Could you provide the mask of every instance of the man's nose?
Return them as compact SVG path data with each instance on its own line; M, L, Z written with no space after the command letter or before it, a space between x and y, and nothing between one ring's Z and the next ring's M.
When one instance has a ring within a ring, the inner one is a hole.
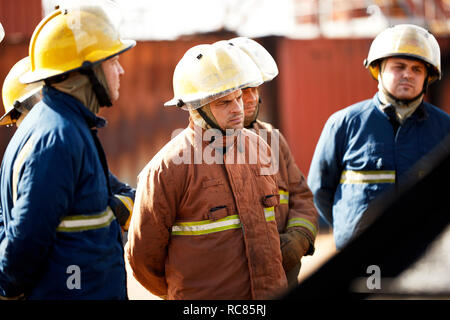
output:
M118 69L119 75L123 75L125 72L123 68L119 62L118 63Z
M232 103L231 110L232 113L242 113L243 111L243 103L242 99L234 99Z
M410 68L405 68L403 73L403 77L409 79L413 77L413 70Z

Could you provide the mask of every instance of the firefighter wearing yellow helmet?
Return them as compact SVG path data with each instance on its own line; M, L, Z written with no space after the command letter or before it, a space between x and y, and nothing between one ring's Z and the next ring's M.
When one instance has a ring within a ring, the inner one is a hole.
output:
M96 116L100 107L111 105L119 96L119 78L124 73L117 56L136 45L134 41L120 39L118 32L101 3L97 1L95 5L69 6L54 11L39 23L32 36L29 48L30 70L18 78L24 84L44 83L41 101L34 105L17 129L6 150L0 173L1 203L2 207L0 239L0 294L1 298L52 299L126 299L126 280L120 227L111 207L112 194L106 158L97 135L97 129L105 126L105 120ZM7 90L5 94L13 101L23 101Z
M247 55L236 47L226 43L219 45L198 45L188 50L176 66L173 79L174 97L165 106L177 106L190 112L190 125L164 146L139 175L135 211L131 222L128 241L125 250L135 277L148 290L158 296L169 299L266 299L280 294L287 284L283 267L274 209L279 201L275 175L264 173L263 167L270 165L256 159L254 163L232 161L237 157L247 160L252 151L257 151L258 143L267 146L263 139L243 127L244 114L241 89L250 85L258 85L263 82L260 71Z
M30 70L30 61L29 57L25 57L17 62L11 69L4 81L2 89L2 97L5 113L0 119L0 125L4 125L8 126L15 123L19 124L31 109L41 98L41 90L43 86L43 82L37 82L30 84L23 84L18 80L21 76Z
M0 119L0 125L10 126L14 124L19 125L35 104L41 100L42 96L41 92L43 85L43 81L34 82L29 84L23 84L18 80L22 75L30 71L30 57L25 57L17 62L11 69L4 81L2 89L2 98L5 110L5 114ZM134 198L135 189L126 184L121 182L110 172L109 177L111 189L114 195L110 202L110 205L124 232L128 231L128 227L131 216Z
M318 229L318 213L314 206L312 193L307 185L305 177L296 164L288 144L284 136L269 123L259 120L258 116L262 101L260 97L259 86L248 86L242 90L245 115L245 127L253 131L262 137L271 145L276 141L279 145L280 154L279 161L280 169L277 174L278 189L280 197L280 205L276 207L277 224L280 235L281 249L283 257L283 265L290 287L295 287L298 283L298 277L301 265L301 258L305 255L310 255L314 253L314 244ZM265 83L274 79L278 74L277 64L269 52L260 44L254 40L246 37L239 37L229 40L228 42L244 51L258 67Z
M338 249L342 248L365 229L373 218L364 214L368 204L386 190L395 191L391 187L404 181L406 172L420 159L440 143L450 133L450 116L441 110L422 99L427 86L441 78L440 48L434 36L424 28L409 24L403 24L388 28L380 33L373 41L364 64L372 77L378 81L378 91L372 99L363 101L339 111L330 117L325 125L315 151L308 176L308 182L315 196L315 202L321 216L333 226L335 242ZM411 173L420 176L419 172Z

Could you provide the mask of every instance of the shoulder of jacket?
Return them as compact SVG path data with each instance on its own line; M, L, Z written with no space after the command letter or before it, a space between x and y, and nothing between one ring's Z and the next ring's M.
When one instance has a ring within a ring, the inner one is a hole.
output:
M67 150L74 150L82 141L80 129L73 121L73 119L67 118L56 112L52 112L51 108L43 108L39 110L36 105L25 119L21 126L27 126L31 133L37 140L46 141L43 145L48 146L67 146Z
M349 123L367 113L372 111L375 106L372 99L366 99L368 100L361 101L349 106L337 111L330 116L328 120L328 125L336 125L340 126L343 123Z
M443 121L450 122L450 115L445 112L445 111L430 103L424 101L423 103L425 108L429 115L436 117L443 120Z
M275 129L273 125L267 122L262 121L258 119L259 120L256 120L257 125L261 128L266 130L271 131L274 129Z
M147 164L144 168L140 174L141 174L145 171L153 171L151 170L163 171L172 167L181 167L177 162L188 149L192 151L193 148L189 129L185 129L177 133L175 132L171 140L166 143L152 158Z

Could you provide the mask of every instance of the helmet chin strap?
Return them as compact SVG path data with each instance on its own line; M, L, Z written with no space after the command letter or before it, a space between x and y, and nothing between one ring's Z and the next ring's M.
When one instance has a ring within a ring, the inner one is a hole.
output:
M93 64L88 61L84 61L79 71L82 74L87 76L92 86L92 88L101 107L111 107L112 103L109 97L109 95L106 88L102 85L95 74L93 70Z
M219 130L222 134L224 136L226 135L226 131L224 130L209 117L203 109L202 111L202 107L197 109L196 109L205 122L213 129L215 129Z

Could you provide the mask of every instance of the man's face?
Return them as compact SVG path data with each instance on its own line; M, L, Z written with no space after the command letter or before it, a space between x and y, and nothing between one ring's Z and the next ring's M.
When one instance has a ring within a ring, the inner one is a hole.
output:
M120 57L116 56L112 58L102 62L102 66L105 77L108 84L110 100L112 102L116 101L119 97L120 80L120 76L124 74L124 71L122 67L119 62L119 58Z
M393 57L387 59L382 73L383 85L392 95L398 99L404 100L411 99L417 96L421 93L427 72L425 64L417 60Z
M256 87L251 87L242 90L242 99L244 104L245 124L248 124L255 120L257 110L259 101L259 95L258 88Z
M221 129L225 130L228 129L242 129L243 127L244 114L242 96L242 90L238 90L225 96L210 103L210 109L217 122Z

